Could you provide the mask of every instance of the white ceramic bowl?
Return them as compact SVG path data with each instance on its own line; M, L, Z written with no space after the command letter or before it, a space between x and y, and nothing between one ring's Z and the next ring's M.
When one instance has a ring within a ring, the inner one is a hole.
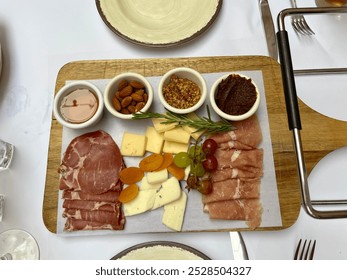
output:
M158 94L160 101L165 108L170 111L179 114L187 114L195 111L204 104L207 94L207 88L205 80L199 72L193 69L184 67L181 67L170 70L161 78L158 88ZM176 75L180 78L185 78L190 80L197 84L200 89L201 95L200 99L196 104L191 107L185 109L181 109L171 106L165 99L163 92L163 87L169 83L172 75Z
M100 91L95 85L89 82L83 81L76 81L67 84L60 89L57 93L54 99L53 112L56 119L59 123L65 127L73 129L80 129L88 127L94 125L100 121L103 115L103 111L104 105L102 93ZM87 89L94 93L98 101L98 105L96 111L92 117L88 120L84 122L80 123L73 123L66 120L62 115L60 110L60 106L62 101L64 97L77 89Z
M219 116L227 120L234 121L240 121L248 118L254 114L257 110L259 106L260 102L260 96L258 88L255 83L251 80L253 85L255 86L256 92L256 100L255 102L249 111L241 115L231 115L224 112L217 106L215 99L216 90L217 90L219 84L230 75L237 75L244 78L251 79L250 78L244 75L236 73L231 73L223 76L216 80L213 84L210 91L210 102L213 109Z
M148 96L148 99L144 107L139 112L146 112L150 107L153 101L153 90L151 85L147 79L143 76L137 73L130 72L126 72L118 75L111 79L107 85L104 92L104 102L107 109L113 116L123 119L132 119L133 114L124 114L116 110L112 102L114 96L118 89L119 83L123 80L127 80L128 82L132 81L136 81L140 82L145 85L145 90Z

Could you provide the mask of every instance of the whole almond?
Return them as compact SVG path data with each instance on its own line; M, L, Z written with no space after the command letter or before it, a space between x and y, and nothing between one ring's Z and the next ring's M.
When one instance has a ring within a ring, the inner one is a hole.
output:
M125 80L121 80L118 85L118 90L120 91L125 88L128 84L128 81L124 79Z
M113 100L112 98L112 103L114 107L116 110L116 111L120 111L122 108L120 101L118 100L116 96L114 96Z
M118 90L115 94L115 97L120 101L123 99L120 97L120 93Z
M145 92L144 89L138 89L140 90L136 90L135 93L142 96Z
M130 96L128 96L124 98L121 102L121 104L122 108L126 108L132 101L132 97Z
M135 113L136 109L135 106L131 105L130 105L125 109L129 109L127 110L131 113Z
M138 102L142 102L143 100L143 96L139 95L135 93L134 93L132 94L131 95L132 99Z
M122 108L121 113L124 114L130 114L129 110L126 108Z
M144 84L138 81L132 80L129 84L133 87L137 89L141 89L145 87Z
M144 93L143 97L143 101L146 103L148 101L148 97L147 93Z
M135 112L137 112L141 110L145 105L145 103L144 102L141 102L137 103L137 104L135 108Z
M120 91L119 96L122 98L126 97L132 94L133 90L132 86L129 85L127 86Z

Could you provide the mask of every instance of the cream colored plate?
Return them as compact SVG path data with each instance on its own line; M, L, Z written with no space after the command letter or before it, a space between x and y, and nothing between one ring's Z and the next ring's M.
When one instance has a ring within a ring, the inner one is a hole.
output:
M222 5L222 0L211 0L207 1L195 0L102 0L96 0L96 6L101 17L107 26L116 34L126 40L137 44L155 47L166 47L184 43L193 39L202 33L213 23L219 12Z
M139 244L131 247L119 253L111 259L113 260L210 260L207 256L195 249L189 246L180 243L165 241L153 241Z

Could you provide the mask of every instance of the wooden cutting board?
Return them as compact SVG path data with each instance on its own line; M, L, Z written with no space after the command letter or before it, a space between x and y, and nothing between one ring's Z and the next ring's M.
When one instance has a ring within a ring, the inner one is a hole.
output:
M296 160L292 142L292 135L288 129L280 66L276 61L268 57L258 56L239 56L237 57L211 57L144 59L117 60L78 61L68 63L61 68L57 76L55 93L63 86L67 80L76 80L109 79L120 73L130 71L137 72L145 76L160 76L172 68L183 66L194 68L202 73L208 73L234 71L240 71L261 70L263 76L272 143L282 220L282 227L260 228L256 230L272 230L283 229L293 225L299 214L301 203L299 185L296 169ZM58 193L59 177L57 171L61 159L62 127L53 117L52 121L46 180L43 205L43 218L45 225L49 231L56 233L57 227ZM303 138L310 144L308 152L309 171L317 160L328 152L321 147L310 133L304 133ZM317 128L324 117L312 118L316 113L300 102L303 111L304 119L308 117L311 121L306 129L314 131L316 135L322 133ZM339 132L347 128L338 126ZM343 134L347 135L346 130Z

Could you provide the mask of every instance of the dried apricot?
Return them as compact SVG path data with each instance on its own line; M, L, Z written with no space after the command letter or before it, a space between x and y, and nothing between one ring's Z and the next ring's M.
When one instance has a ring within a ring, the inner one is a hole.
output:
M120 172L119 177L122 182L126 184L133 184L139 181L143 178L144 174L143 170L137 167L127 167L129 168L125 168Z
M183 180L185 176L185 169L183 168L177 167L173 162L167 169L169 173L175 177L176 177L177 180Z
M134 199L138 195L139 189L137 185L135 184L131 184L122 190L118 198L119 201L123 203L126 203Z
M145 172L150 172L155 170L159 167L160 167L164 160L163 156L160 154L152 154L142 159L139 164L140 169L144 171Z
M173 155L170 153L165 153L161 156L163 156L163 161L160 167L155 170L155 171L159 171L167 168L173 163Z

